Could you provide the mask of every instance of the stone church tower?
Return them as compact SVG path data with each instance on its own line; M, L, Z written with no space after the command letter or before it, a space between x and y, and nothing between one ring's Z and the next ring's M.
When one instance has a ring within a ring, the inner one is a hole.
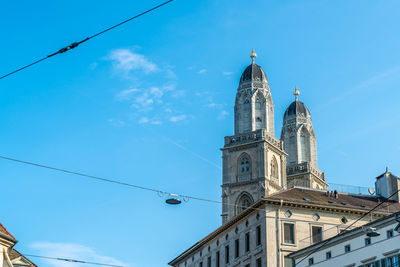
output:
M318 170L317 163L317 155L316 138L313 127L310 112L304 104L297 99L300 93L296 87L294 92L295 100L289 106L285 112L283 121L283 125L281 135L281 140L284 144L284 151L288 154L287 161L287 187L299 186L320 189L326 189L328 185L325 180L324 173Z
M235 107L235 135L225 137L225 144L222 149L223 155L222 216L223 223L239 213L259 199L282 188L286 183L286 154L283 147L283 142L274 137L274 107L267 78L265 73L259 65L255 64L256 55L253 50L250 55L252 62L244 71L240 79L239 85L236 96Z

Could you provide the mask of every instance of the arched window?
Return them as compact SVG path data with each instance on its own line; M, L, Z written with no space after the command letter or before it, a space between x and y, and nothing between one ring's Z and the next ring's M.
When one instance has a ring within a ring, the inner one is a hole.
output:
M256 129L260 129L265 128L263 122L265 114L265 112L263 109L264 104L262 103L264 102L261 94L258 94L255 101L255 123Z
M248 193L244 192L239 197L236 203L237 203L236 215L240 213L250 206L254 203L253 199Z
M276 159L274 155L271 161L271 178L274 179L278 180L279 176L278 168L278 164Z
M250 157L246 154L245 154L239 159L238 170L238 180L241 181L245 181L250 179L251 175L251 164Z
M310 152L310 144L309 140L310 140L308 131L304 128L301 130L300 137L300 157L299 162L309 162L311 161Z

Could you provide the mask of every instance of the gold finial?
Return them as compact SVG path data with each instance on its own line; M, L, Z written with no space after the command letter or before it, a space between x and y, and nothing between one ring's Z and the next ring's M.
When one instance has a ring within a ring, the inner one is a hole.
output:
M257 56L258 55L254 52L254 48L252 48L252 52L251 52L250 56L252 59L252 63L254 64L255 63L255 59Z
M300 93L297 88L297 86L295 86L295 90L293 94L293 96L294 94L297 102L298 99L298 95L299 97Z

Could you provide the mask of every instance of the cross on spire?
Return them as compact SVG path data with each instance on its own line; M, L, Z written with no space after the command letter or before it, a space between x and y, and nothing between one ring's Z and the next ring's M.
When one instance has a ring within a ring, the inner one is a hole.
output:
M257 56L258 55L254 52L254 48L252 48L252 52L251 52L250 56L252 60L252 63L255 64L255 59Z
M298 97L300 94L300 93L297 88L297 86L295 86L295 90L293 94L294 96L295 94L295 98L297 102L298 101Z

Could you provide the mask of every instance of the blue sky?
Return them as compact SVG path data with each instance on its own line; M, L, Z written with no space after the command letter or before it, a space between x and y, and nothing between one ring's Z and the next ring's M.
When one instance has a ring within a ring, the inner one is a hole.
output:
M373 187L374 179L388 166L393 173L400 175L400 146L399 137L400 30L398 17L399 1L311 1L238 1L219 0L189 1L177 0L167 6L88 42L77 48L0 81L0 154L173 192L220 200L221 151L224 136L233 134L233 107L240 74L250 62L249 54L253 46L258 55L256 62L262 66L268 77L275 106L275 135L279 137L284 110L293 100L292 90L296 84L301 92L300 98L311 111L318 144L318 163L328 182ZM191 200L177 207L167 206L157 194L4 161L0 161L1 177L0 181L2 209L0 220L19 240L16 248L25 253L148 267L165 266L167 262L220 225L220 205ZM0 74L4 74L118 22L159 3L155 1L71 1L66 4L60 1L9 1L3 4L0 19L2 36ZM32 259L41 267L80 267L84 265Z

